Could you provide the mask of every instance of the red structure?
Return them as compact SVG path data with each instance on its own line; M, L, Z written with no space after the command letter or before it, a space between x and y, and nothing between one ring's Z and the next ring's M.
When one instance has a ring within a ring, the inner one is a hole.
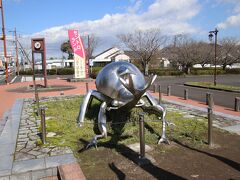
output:
M44 86L47 87L47 75L46 58L46 54L45 43L45 39L43 38L34 38L31 40L32 54L32 59L33 75L33 80L35 85L35 54L39 54L41 55L42 67L42 74L44 78Z

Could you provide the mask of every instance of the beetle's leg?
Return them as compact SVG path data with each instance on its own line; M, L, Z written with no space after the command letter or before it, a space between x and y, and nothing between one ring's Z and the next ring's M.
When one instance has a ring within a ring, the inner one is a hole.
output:
M79 117L78 118L77 122L79 125L80 127L84 121L85 116L87 108L88 108L88 106L91 102L93 98L93 97L101 101L106 101L106 97L97 91L95 90L89 90L85 97L84 98L82 103L80 107Z
M158 142L159 145L160 143L164 142L168 144L169 144L169 142L166 136L166 127L167 123L165 119L166 113L166 109L163 105L159 104L157 100L151 95L147 92L143 95L144 98L145 96L150 103L152 105L149 107L143 106L143 110L144 108L152 110L157 113L156 114L160 115L161 113L162 125L162 134L160 140Z
M105 102L103 102L100 107L99 113L98 116L98 127L101 133L100 135L95 135L92 140L87 146L86 148L88 148L93 145L97 148L97 140L98 138L107 137L106 117L106 113L107 103Z

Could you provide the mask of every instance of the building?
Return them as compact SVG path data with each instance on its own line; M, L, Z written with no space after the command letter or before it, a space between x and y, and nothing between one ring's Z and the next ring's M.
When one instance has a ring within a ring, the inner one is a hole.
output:
M111 47L113 48L110 48L95 56L92 60L92 61L95 67L96 66L104 66L109 63L111 62L124 61L130 62L130 58L129 56L125 54L125 52L115 47Z
M69 67L74 67L74 60L72 59L48 59L46 60L47 68L48 69L62 68ZM37 69L41 70L42 68L42 63L43 62L39 61L35 63L35 69Z

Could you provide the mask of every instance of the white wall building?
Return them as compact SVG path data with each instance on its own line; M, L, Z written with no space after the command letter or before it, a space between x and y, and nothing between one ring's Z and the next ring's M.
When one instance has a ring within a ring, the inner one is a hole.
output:
M74 60L72 59L48 59L47 61L46 59L47 69L63 68L66 67L74 67ZM40 61L38 62L36 62L35 67L35 69L37 69L41 70L42 68L42 62Z
M125 61L129 62L130 61L130 57L123 52L125 51L122 51L119 49L115 47L112 47L97 55L92 59L92 61L94 64L98 64L99 66L103 66L108 63L112 62L121 61Z

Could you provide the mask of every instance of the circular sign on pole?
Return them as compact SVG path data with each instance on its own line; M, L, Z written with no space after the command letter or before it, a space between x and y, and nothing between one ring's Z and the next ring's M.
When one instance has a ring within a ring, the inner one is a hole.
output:
M89 59L89 66L93 66L93 60L91 59Z

